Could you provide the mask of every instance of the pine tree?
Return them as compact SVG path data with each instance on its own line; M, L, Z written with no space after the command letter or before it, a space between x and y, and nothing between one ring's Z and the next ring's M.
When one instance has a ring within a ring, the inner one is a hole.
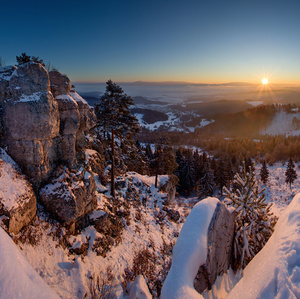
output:
M261 181L265 184L268 182L269 174L268 168L267 167L266 162L267 161L263 160L262 165L260 172Z
M165 138L160 138L160 141L155 145L156 147L154 155L154 159L152 161L152 168L154 169L155 181L155 186L157 189L158 179L158 175L163 174L173 174L178 165L177 165L175 157L175 154L172 148L169 144L169 141Z
M179 179L179 183L177 188L178 192L188 195L194 190L195 184L195 175L194 162L194 158L193 154L191 150L187 150L183 151L184 155L183 155L181 150L177 150L176 155L176 162L178 165L178 167L175 173Z
M237 188L233 191L229 191L225 186L224 191L226 197L224 201L227 205L235 207L236 213L236 227L234 249L236 262L240 268L244 268L249 261L258 253L265 244L273 232L273 228L277 220L270 211L271 204L268 205L265 201L264 189L259 190L255 178L254 172L250 168L248 173L246 169L245 163L243 163L243 168L241 174L236 173L234 182Z
M222 159L220 159L216 168L215 175L215 181L217 186L219 187L222 196L222 193L223 187L227 185L228 181L227 172L226 172L224 163Z
M132 140L132 136L139 131L139 125L138 121L135 116L131 114L130 107L133 103L133 99L125 94L121 87L109 79L106 83L107 84L105 93L100 99L100 103L96 105L95 110L97 118L97 124L99 128L110 141L111 147L111 195L115 197L114 177L115 167L115 136L121 140L126 139L127 141Z
M209 161L207 160L204 164L201 173L201 177L198 186L199 193L199 197L210 196L213 194L215 188L214 177L213 173L210 167Z
M295 170L295 165L292 159L293 158L290 158L287 166L287 171L286 169L285 175L286 177L285 182L290 185L290 189L291 189L291 185L297 178L297 174Z
M26 53L22 53L20 56L16 56L17 64L19 65L30 62L32 61L33 62L42 64L45 68L45 65L43 61L43 60L38 57L32 56L27 55Z

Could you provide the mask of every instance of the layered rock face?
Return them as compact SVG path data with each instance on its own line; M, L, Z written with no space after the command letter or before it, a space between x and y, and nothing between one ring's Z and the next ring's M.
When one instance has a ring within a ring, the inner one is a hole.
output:
M76 173L84 164L86 140L86 133L95 126L96 122L94 111L76 92L71 90L71 84L69 78L57 71L48 72L41 64L30 62L17 67L11 66L0 69L0 105L1 145L8 153L21 167L23 171L28 177L36 190L48 182L58 165L63 164ZM94 188L86 187L85 191L74 192L75 206L87 206L79 209L81 212L75 212L67 218L57 215L61 219L67 222L74 220L82 214L82 210L86 211L91 202L95 202L89 198L82 200L83 195L89 197L89 191L94 198ZM79 180L73 175L69 180L72 187ZM56 194L53 198L58 203Z
M194 281L194 287L199 293L203 292L207 288L211 288L215 281L218 275L225 273L228 269L231 263L233 243L235 222L235 213L230 213L223 203L219 202L216 207L214 214L212 218L208 229L207 242L207 247L208 251L206 263L200 266L198 273Z
M50 84L48 74L41 64L27 63L18 68L12 67L6 68L6 76L0 73L0 80L1 96L0 103L2 107L2 122L3 132L2 147L6 148L8 153L21 167L28 176L38 185L49 177L52 171L52 164L57 158L56 150L57 144L57 137L59 134L59 115L58 106L53 97L50 91Z

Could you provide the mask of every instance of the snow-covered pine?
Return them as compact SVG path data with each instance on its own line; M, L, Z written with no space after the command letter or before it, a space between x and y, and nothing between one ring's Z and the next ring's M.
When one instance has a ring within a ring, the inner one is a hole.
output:
M230 191L224 186L224 193L226 197L224 201L228 206L233 206L236 211L236 230L234 248L236 267L244 268L250 261L263 247L271 235L277 219L270 211L271 204L267 204L265 201L264 189L259 190L254 173L250 167L248 173L244 162L241 173L236 174L234 179L235 189Z
M292 159L293 158L290 158L288 163L286 173L285 171L286 180L284 181L288 184L289 184L291 190L291 185L297 178L297 174L295 170L295 165Z

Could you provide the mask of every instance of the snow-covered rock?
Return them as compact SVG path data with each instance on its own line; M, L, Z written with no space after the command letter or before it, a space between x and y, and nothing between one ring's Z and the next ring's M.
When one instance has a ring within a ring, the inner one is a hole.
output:
M200 266L206 263L208 251L207 246L207 238L209 226L219 201L218 199L209 197L201 201L194 206L182 228L180 234L173 250L173 256L172 265L162 289L161 299L166 299L170 298L174 299L179 298L203 298L194 288L194 280Z
M29 224L36 214L36 197L31 186L24 176L20 172L18 165L12 160L2 148L0 148L0 216L4 215L5 219L7 216L7 223L8 231L17 234L23 226Z
M93 174L83 168L72 172L65 167L58 170L49 184L43 187L40 191L40 197L41 201L49 211L58 217L62 221L69 225L72 221L76 221L86 214L92 211L96 206L96 200L95 193L96 189L95 180Z
M135 279L134 282L131 283L130 288L129 299L152 299L152 297L149 291L148 287L144 278L142 275L138 275Z
M235 220L235 213L231 213L226 207L223 203L219 202L217 205L209 226L208 230L207 249L208 251L206 263L200 267L197 275L194 282L195 289L201 294L205 289L210 288L214 283L218 275L225 273L228 269L230 265L232 257L233 240L234 236Z
M46 298L53 299L60 298L55 293L42 279L35 271L27 261L12 240L0 226L0 257L1 261L0 274L0 298L28 298L35 299Z
M275 227L275 231L264 247L253 259L244 270L243 277L228 295L228 298L250 298L300 298L300 209L300 194L297 194L287 208L281 215Z
M15 67L5 67L0 69L0 87L1 131L2 137L0 146L7 149L8 154L16 161L37 189L49 179L58 163L63 162L72 167L76 164L77 158L84 155L76 155L86 146L85 139L86 132L95 126L96 120L94 110L75 92L71 91L71 84L69 78L57 71L48 72L40 63L29 62Z

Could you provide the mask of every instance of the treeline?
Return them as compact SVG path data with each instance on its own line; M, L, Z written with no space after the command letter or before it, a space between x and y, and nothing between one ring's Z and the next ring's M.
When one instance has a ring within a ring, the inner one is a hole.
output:
M161 136L167 137L172 146L177 146L186 145L198 147L219 159L220 158L227 160L234 158L240 162L248 158L252 158L258 161L260 161L264 159L271 165L277 162L284 162L291 158L296 161L300 161L300 136L290 136L278 135L274 136L268 135L264 135L257 139L250 137L224 137L227 135L217 135L188 133L170 132L161 133L148 131L143 130L138 136L140 141L148 143L155 143L159 135Z

